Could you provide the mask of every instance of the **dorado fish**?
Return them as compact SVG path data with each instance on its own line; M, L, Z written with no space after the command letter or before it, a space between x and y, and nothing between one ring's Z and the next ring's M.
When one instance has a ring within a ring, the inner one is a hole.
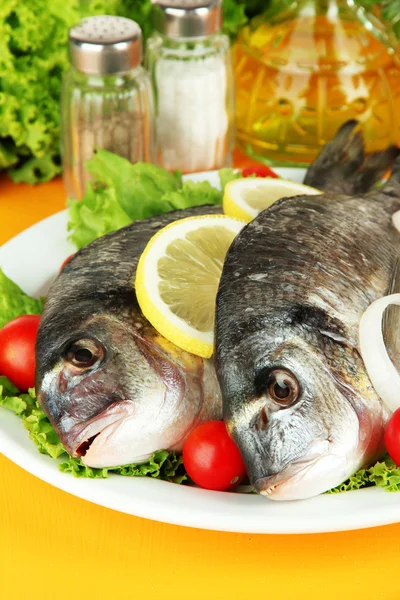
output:
M180 451L189 432L201 421L221 418L221 397L213 363L179 349L159 334L143 316L137 303L134 285L137 262L148 241L158 230L178 218L220 212L219 208L207 206L175 212L132 224L97 240L81 250L67 263L49 291L39 328L36 349L37 372L36 384L39 400L69 454L81 458L84 463L93 467L115 466L143 462L154 452L160 449Z
M95 467L114 466L143 461L156 450L165 449L180 451L189 432L201 421L222 418L222 402L213 362L192 355L179 349L160 335L143 316L137 303L134 285L137 263L144 248L156 231L178 218L220 212L220 208L205 206L172 213L135 223L94 242L77 253L66 265L49 291L39 329L36 350L37 377L36 386L40 402L67 450L73 456L79 456L85 464ZM348 137L355 125L354 121L341 131L330 146L330 162L325 160L320 168L316 164L308 176L308 185L331 186L337 175L331 176L326 168L345 173L349 190L356 189L361 185L368 186L379 179L388 166L389 154L382 152L372 165L364 158L362 138L356 134L349 143Z
M276 500L302 499L321 493L341 483L361 467L377 459L383 452L383 433L389 414L370 381L360 353L359 336L359 321L369 305L392 290L396 259L400 252L400 235L392 223L392 215L400 209L400 164L396 166L388 183L380 190L362 194L370 185L370 173L379 157L373 156L363 162L351 140L352 124L347 124L338 135L350 157L345 168L332 165L330 153L339 150L335 144L327 145L306 177L306 182L314 186L325 172L326 194L317 196L299 196L280 200L263 212L244 228L232 244L224 265L217 298L216 327L216 367L223 398L223 413L229 430L244 458L250 479L258 492ZM394 159L396 149L389 151Z

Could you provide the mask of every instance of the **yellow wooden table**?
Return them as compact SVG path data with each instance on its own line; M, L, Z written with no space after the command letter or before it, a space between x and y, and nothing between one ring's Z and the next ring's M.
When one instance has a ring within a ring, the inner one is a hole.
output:
M96 506L58 490L28 474L0 455L0 600L101 600L105 599L170 600L201 600L269 598L279 600L387 600L400 600L400 525L343 533L316 535L251 535L211 532L168 525L132 517ZM60 180L32 188L24 185L14 185L4 178L0 182L0 244L35 222L65 207L64 191Z

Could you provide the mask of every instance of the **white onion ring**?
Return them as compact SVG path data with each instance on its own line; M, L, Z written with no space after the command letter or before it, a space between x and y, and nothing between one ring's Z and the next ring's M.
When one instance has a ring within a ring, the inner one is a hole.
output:
M389 410L394 411L400 407L400 375L389 356L384 342L382 328L382 320L385 309L391 304L400 305L400 292L386 296L375 301L368 307L362 316L359 326L360 349L363 361L372 384L376 392L385 404Z
M400 232L400 211L396 211L392 216L392 222L395 228Z

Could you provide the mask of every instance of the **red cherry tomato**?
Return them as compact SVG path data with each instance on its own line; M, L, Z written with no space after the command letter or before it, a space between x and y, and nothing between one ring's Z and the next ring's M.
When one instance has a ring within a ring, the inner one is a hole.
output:
M15 319L4 326L0 331L0 374L7 377L21 390L25 391L34 386L35 382L35 346L40 317L37 315L25 315Z
M390 419L386 427L384 437L386 448L390 456L397 465L400 466L400 409L397 409L393 414Z
M248 177L254 175L257 177L267 177L278 178L278 175L271 169L265 165L259 165L257 166L250 166L243 168L242 173L242 177Z
M186 471L192 480L201 487L212 490L227 491L232 489L242 481L246 475L246 469L239 451L229 435L224 422L220 421L208 421L197 426L188 436L183 449L183 460Z
M71 254L73 255L68 256L63 262L60 268L59 273L61 273L61 272L64 268L67 263L72 259L75 254Z

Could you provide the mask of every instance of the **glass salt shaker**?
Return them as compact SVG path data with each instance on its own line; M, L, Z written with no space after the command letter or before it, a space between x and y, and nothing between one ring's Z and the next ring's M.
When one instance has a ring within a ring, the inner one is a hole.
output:
M85 164L93 155L96 149L105 149L126 158L133 163L138 161L153 162L155 157L153 92L149 76L141 65L142 55L142 32L136 22L126 18L109 16L97 16L83 20L69 31L69 51L71 66L68 72L64 75L61 106L62 136L62 148L64 179L68 197L76 199L82 198L90 177Z
M148 40L146 52L146 66L151 75L155 92L157 144L157 163L169 170L179 170L184 173L188 173L216 169L230 165L234 139L234 90L229 38L221 33L222 9L220 0L153 0L156 31Z

